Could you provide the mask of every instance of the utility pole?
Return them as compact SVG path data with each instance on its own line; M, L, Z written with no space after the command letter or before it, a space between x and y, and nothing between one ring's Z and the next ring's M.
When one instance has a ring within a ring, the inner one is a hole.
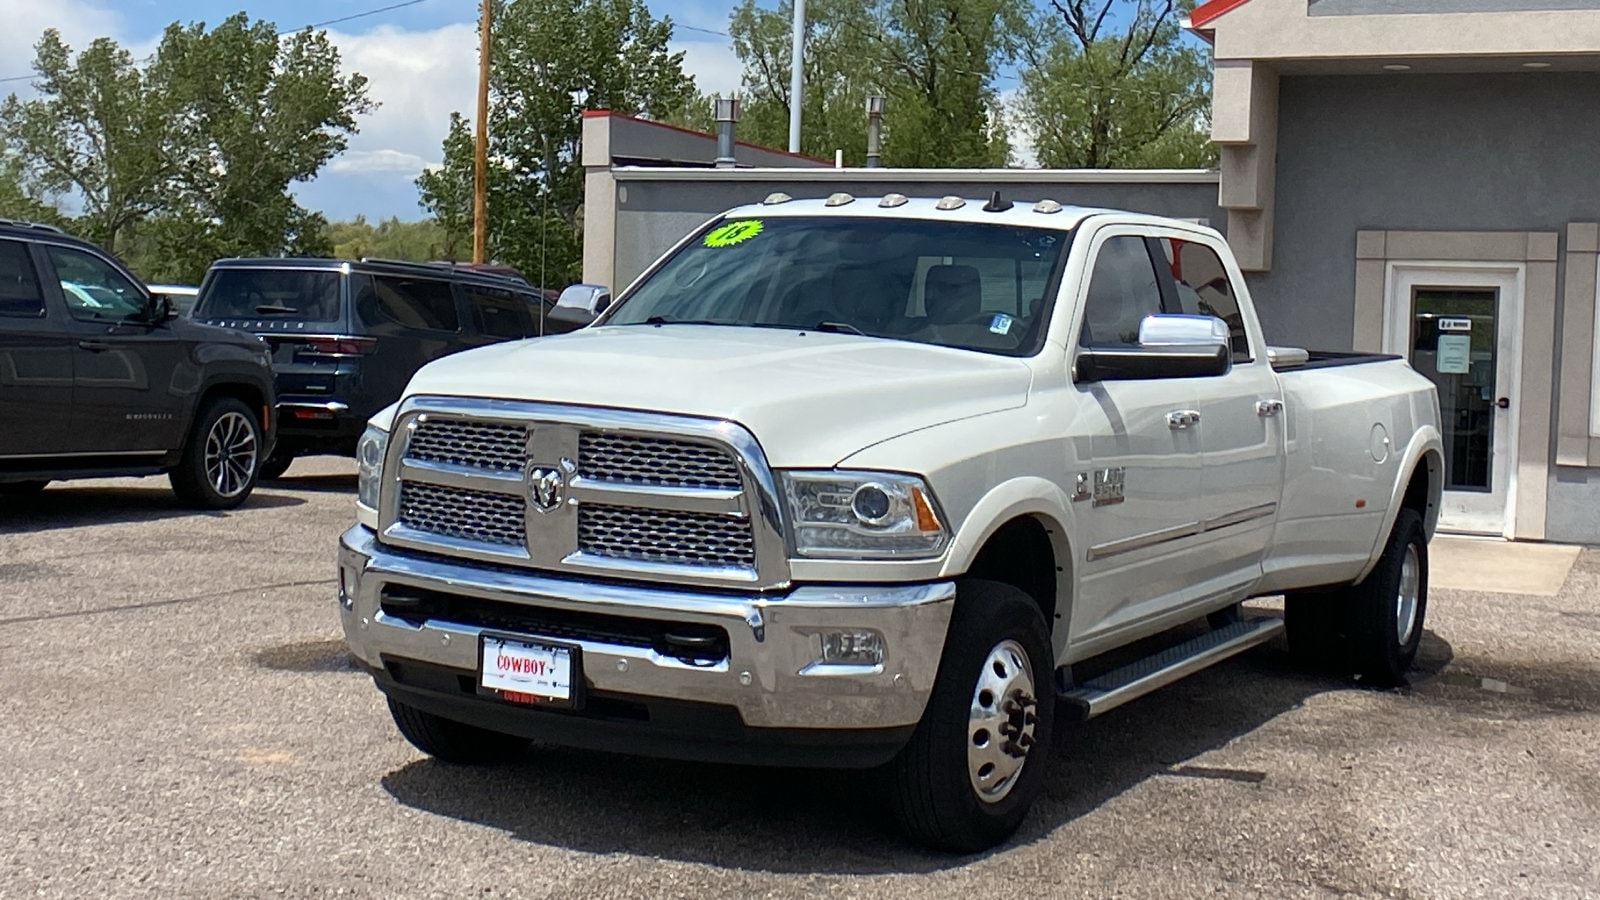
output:
M480 52L475 144L474 179L474 218L473 263L485 263L487 235L486 199L487 185L487 130L489 74L490 70L491 0L482 0L480 19Z
M806 21L805 0L792 0L794 10L792 32L790 111L789 138L789 153L800 153L801 112L803 103L803 61Z

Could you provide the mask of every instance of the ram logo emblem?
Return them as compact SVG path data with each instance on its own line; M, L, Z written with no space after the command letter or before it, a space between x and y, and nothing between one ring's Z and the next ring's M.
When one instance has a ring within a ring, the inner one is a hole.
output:
M533 506L542 513L549 513L558 508L565 500L568 477L576 468L571 460L563 458L557 466L531 466L528 472L528 499Z

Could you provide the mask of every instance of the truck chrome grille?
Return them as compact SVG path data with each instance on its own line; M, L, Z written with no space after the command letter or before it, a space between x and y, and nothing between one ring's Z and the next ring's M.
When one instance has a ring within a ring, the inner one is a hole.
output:
M617 559L664 563L737 567L753 567L756 561L750 525L746 519L703 513L639 509L602 505L585 505L579 510L578 547L585 553Z
M526 459L527 426L520 424L467 421L441 418L425 418L419 422L407 448L407 458L503 472L521 471Z
M737 490L742 486L737 462L726 450L718 447L679 440L611 433L585 432L580 437L578 466L581 474L590 478L628 483L683 487L696 487Z
M428 397L407 401L397 416L379 517L381 539L397 546L560 574L631 578L713 586L782 586L790 576L774 481L758 445L748 433L728 423L685 417L515 401Z
M453 538L502 545L522 545L525 541L525 502L519 495L464 489L410 481L401 484L398 521L411 529Z

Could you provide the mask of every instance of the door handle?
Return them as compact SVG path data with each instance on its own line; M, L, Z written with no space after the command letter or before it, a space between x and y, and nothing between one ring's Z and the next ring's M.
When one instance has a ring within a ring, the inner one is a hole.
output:
M1495 405L1501 409L1508 409L1510 405L1510 401L1508 397L1501 397L1496 400Z
M77 346L81 349L93 352L99 352L106 351L111 349L111 345L107 342L95 340L79 340Z
M1256 401L1256 409L1258 416L1265 417L1269 417L1274 416L1283 410L1283 401L1274 399Z
M1199 423L1201 417L1199 411L1189 410L1178 410L1167 413L1168 428L1175 430L1184 430Z

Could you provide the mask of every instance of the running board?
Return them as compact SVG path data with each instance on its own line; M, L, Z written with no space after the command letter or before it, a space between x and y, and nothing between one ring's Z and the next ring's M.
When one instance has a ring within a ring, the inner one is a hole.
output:
M1207 633L1096 677L1060 694L1061 698L1078 707L1082 719L1091 718L1270 640L1283 631L1284 624L1281 618L1255 618L1241 621Z

